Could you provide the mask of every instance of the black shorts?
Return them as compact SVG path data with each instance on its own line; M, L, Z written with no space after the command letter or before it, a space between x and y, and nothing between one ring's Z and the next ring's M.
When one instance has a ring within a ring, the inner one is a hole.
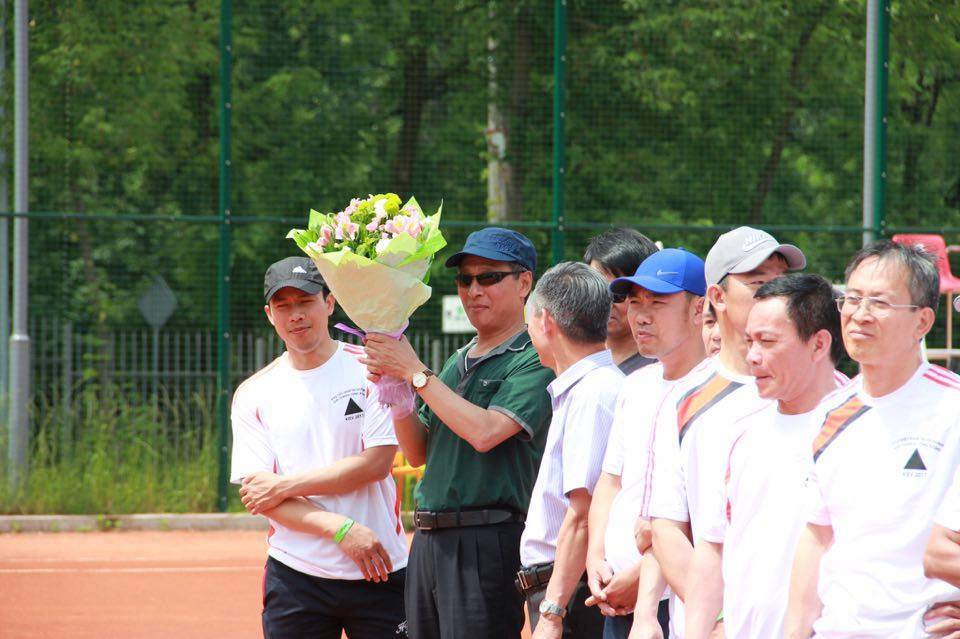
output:
M378 583L361 580L343 580L320 578L297 571L270 557L265 567L262 624L265 639L341 639L344 630L350 639L390 639L407 637L403 600L406 570L402 569L390 574L387 582Z

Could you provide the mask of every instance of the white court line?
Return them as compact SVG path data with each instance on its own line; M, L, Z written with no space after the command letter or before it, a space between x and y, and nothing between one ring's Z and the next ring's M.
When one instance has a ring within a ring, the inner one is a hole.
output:
M33 564L54 563L102 563L106 564L117 563L126 563L149 562L159 563L171 561L182 561L182 559L174 558L159 558L155 556L121 557L115 557L89 556L87 557L66 557L8 558L4 558L0 559L0 563L29 563ZM249 560L249 557L245 557L244 560Z
M262 571L263 566L253 566L249 567L154 567L130 568L0 568L0 574L44 574L67 573L95 573L99 574L108 573L213 573L218 572L222 573L233 572Z

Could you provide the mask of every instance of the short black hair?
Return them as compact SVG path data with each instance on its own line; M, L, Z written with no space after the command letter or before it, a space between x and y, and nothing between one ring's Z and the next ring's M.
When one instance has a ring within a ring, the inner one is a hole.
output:
M835 299L840 295L827 280L820 275L805 273L790 273L764 283L753 296L757 300L779 297L785 298L786 302L787 315L802 340L807 341L820 330L827 330L831 337L830 357L835 366L846 356L840 324L840 314Z
M848 281L850 276L861 263L870 258L876 258L880 261L893 260L905 267L908 273L907 287L910 293L912 304L937 310L940 297L940 278L937 266L937 257L919 246L899 243L888 240L879 240L859 250L851 259L845 270L845 277Z
M646 236L635 229L618 227L606 231L592 238L586 249L583 260L588 265L594 260L606 271L615 277L629 276L634 275L637 269L646 258L659 250L656 244Z

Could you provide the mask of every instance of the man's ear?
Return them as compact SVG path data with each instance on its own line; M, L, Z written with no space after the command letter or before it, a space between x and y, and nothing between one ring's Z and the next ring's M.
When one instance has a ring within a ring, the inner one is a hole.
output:
M694 309L693 321L695 325L701 326L703 322L703 314L705 302L705 298L699 296L694 298L695 300L693 305Z
M714 309L715 314L719 314L721 312L725 312L725 291L718 284L710 284L706 290L707 298Z
M272 312L270 307L267 303L264 307L264 311L266 315L268 320L272 326L275 326L275 322L272 316Z
M935 312L930 307L923 307L917 310L918 321L916 324L916 331L915 336L918 341L924 338L931 329L935 320Z
M825 357L829 358L831 354L832 336L829 331L825 329L821 329L810 338L813 348L812 352L814 361L819 362Z
M336 300L334 296L331 292L327 292L326 296L322 297L323 301L326 305L328 315L332 315L336 305Z
M529 271L524 271L519 274L518 278L521 286L521 298L527 298L531 292L533 287L533 274Z

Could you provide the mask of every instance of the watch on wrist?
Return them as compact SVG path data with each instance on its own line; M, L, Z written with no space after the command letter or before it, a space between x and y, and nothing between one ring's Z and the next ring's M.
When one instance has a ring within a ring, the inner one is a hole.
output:
M539 606L539 611L542 616L548 616L553 615L560 619L562 619L566 614L566 608L546 599L544 599Z
M428 368L413 375L411 379L411 383L414 389L418 391L426 386L429 378L434 375L433 371Z

